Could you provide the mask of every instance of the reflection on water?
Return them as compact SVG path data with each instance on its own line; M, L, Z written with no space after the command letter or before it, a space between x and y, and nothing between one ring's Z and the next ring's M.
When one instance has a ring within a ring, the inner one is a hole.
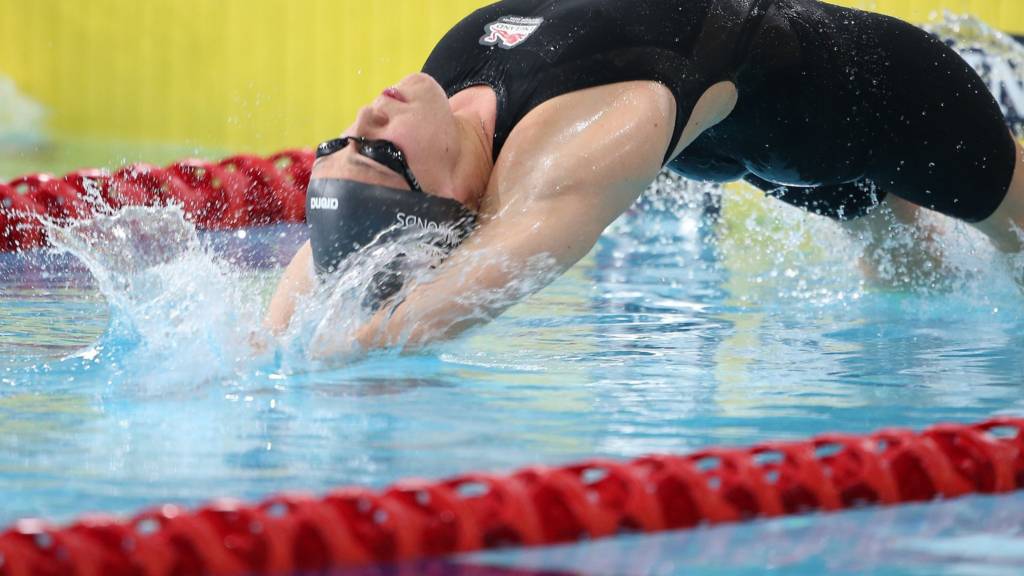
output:
M1024 497L1016 495L1000 497L974 497L959 501L852 512L703 528L685 532L593 542L577 546L469 555L460 560L470 566L513 567L540 571L566 569L590 576L619 576L708 573L721 574L763 574L768 571L790 574L892 574L930 576L959 574L1016 575L1024 564L1024 528L1019 521L1024 513Z
M56 287L42 291L37 288L16 288L0 292L0 358L7 359L21 356L23 363L27 358L59 358L74 352L85 343L99 338L106 326L105 307L101 298L92 290L73 287ZM52 312L56 308L63 310L59 317L52 317Z

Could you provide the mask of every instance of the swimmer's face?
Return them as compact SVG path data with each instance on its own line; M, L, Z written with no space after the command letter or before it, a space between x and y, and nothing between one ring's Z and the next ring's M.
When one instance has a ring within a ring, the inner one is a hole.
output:
M342 135L347 136L359 136L373 140L388 140L402 150L413 173L426 193L444 197L453 197L452 176L457 158L458 135L456 122L443 89L434 79L425 74L414 74L406 77L392 87L385 90L372 102L360 110L355 121ZM400 189L409 189L408 185L401 175L357 153L354 146L349 145L342 151L318 160L314 167L312 178L343 178Z

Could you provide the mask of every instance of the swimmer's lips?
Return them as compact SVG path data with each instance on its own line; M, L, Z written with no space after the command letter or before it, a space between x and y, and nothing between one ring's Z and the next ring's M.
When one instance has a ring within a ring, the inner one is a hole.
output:
M403 94L393 87L391 87L386 89L382 92L382 96L395 100L402 103L407 103L407 101Z

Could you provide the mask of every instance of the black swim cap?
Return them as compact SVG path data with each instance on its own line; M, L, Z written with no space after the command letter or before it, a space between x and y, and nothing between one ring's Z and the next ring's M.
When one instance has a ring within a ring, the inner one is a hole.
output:
M457 201L414 191L396 189L343 179L313 179L307 188L306 219L310 229L310 238L314 263L318 274L333 272L347 256L376 240L387 240L392 233L396 239L401 234L426 232L431 245L446 255L463 241L475 226L475 215ZM402 282L397 271L393 270L388 280L375 279L375 298L379 300L389 297L400 289Z

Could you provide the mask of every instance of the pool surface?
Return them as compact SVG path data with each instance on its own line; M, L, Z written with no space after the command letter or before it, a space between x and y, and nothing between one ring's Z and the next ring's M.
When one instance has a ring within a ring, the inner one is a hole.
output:
M196 504L218 495L255 499L283 489L316 491L352 484L380 487L406 477L436 478L472 470L499 470L601 456L623 459L649 453L684 452L712 444L736 445L833 431L866 432L888 426L924 427L940 421L975 421L997 414L1024 414L1024 322L1014 260L995 254L970 231L953 225L944 244L951 267L940 286L890 287L867 281L854 262L864 248L828 221L758 199L751 191L726 190L720 216L706 213L705 189L668 183L619 220L588 257L555 284L463 339L414 356L379 355L340 369L324 370L285 354L253 360L238 342L254 325L281 266L306 236L302 225L205 234L156 268L105 269L106 294L75 257L39 253L0 256L0 489L9 496L0 505L0 523L31 515L64 521L89 511L131 512L162 501ZM673 573L699 568L725 574L755 573L767 565L783 565L809 574L872 571L897 574L990 573L1024 564L1024 498L1011 496L784 520L539 551L491 553L465 559L466 566L497 566L584 574ZM132 289L116 288L129 275Z

